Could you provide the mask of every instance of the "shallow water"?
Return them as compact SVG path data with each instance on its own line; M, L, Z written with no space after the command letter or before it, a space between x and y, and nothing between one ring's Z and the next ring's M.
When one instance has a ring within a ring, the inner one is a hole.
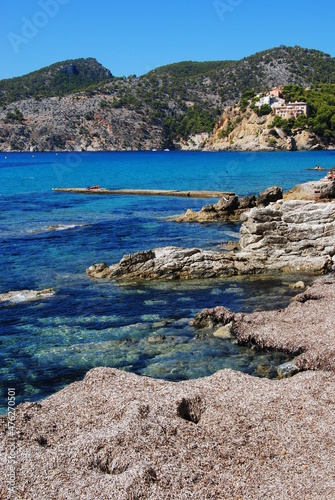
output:
M143 283L125 284L90 279L85 276L85 268L96 262L116 263L125 253L166 245L220 249L222 244L238 237L239 224L177 224L166 217L182 213L188 208L198 209L210 200L182 198L126 196L91 196L54 193L52 187L86 186L99 183L105 187L232 190L241 195L259 191L276 183L287 189L296 183L321 177L323 173L304 170L317 163L329 167L335 159L333 152L256 154L236 153L157 153L37 154L0 154L1 187L0 242L2 253L2 265L0 269L0 294L10 290L55 288L57 294L43 300L0 307L0 387L6 398L7 386L16 387L17 402L41 399L72 381L81 378L93 366L113 366L144 375L172 380L179 380L207 375L226 367L238 369L257 376L276 376L276 366L287 359L286 355L275 353L261 353L237 345L234 340L214 338L210 332L198 332L187 323L202 308L224 305L235 311L249 311L285 307L294 293L288 286L289 282L297 281L301 276L248 277L206 281ZM5 411L5 402L0 410Z

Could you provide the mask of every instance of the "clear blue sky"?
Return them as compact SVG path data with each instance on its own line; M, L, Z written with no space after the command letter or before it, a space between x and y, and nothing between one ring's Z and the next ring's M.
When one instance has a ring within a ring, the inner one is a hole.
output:
M238 59L256 52L284 44L313 48L335 55L335 38L334 34L335 6L334 0L175 0L0 0L0 57L0 79L19 76L56 62L81 57L94 57L116 76L135 74L140 75L158 66L185 60L203 61L208 60Z

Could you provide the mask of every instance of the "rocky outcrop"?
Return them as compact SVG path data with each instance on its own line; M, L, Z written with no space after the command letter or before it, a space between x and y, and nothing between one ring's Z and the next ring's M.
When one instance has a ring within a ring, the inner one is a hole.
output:
M217 221L239 221L242 212L255 205L256 197L247 197L243 198L243 205L245 208L240 208L238 196L235 195L222 198L215 204L204 205L198 213L189 208L182 216L175 217L173 220L177 222L200 222L198 223Z
M0 303L9 304L31 301L47 298L51 296L55 293L54 289L50 288L48 289L44 289L39 291L33 290L29 290L11 291L0 295Z
M255 207L241 216L243 222L240 231L240 251L235 253L206 251L195 248L189 249L174 247L159 248L124 256L119 263L109 266L103 263L92 265L87 270L88 275L95 278L130 279L183 279L219 277L228 275L257 273L269 270L294 271L308 271L318 273L330 272L335 264L335 202L319 203L311 201L287 201L279 200L266 207Z
M222 305L212 309L204 309L197 314L191 324L197 328L214 328L231 324L230 330L240 343L257 346L255 347L282 350L295 355L294 364L299 370L318 369L335 371L335 329L333 323L335 312L335 279L334 274L326 277L319 278L305 291L296 296L292 303L285 310L265 311L258 311L251 314L234 313ZM282 376L287 376L289 371L293 372L295 367L291 366L281 368Z
M270 203L278 200L283 197L283 190L277 186L273 186L260 193L257 198L253 195L240 198L236 195L226 196L222 198L215 204L204 205L199 212L195 212L191 209L187 210L184 215L174 218L175 222L196 222L227 221L239 221L242 213L255 206L266 206Z
M325 200L330 200L335 198L335 181L328 181L325 179L318 181L313 181L301 184L295 186L284 194L284 200L312 200L316 201Z
M265 207L269 205L270 203L275 202L283 198L283 189L277 186L273 186L268 188L263 192L258 195L256 202L256 206L259 207Z
M282 150L287 151L304 150L327 149L329 145L327 140L304 128L297 128L288 134L279 127L272 126L274 115L259 116L250 108L243 110L237 105L226 109L223 115L216 125L213 134L210 135L204 146L204 150L213 151L265 151Z
M164 247L128 255L125 255L118 264L108 266L103 263L96 264L89 267L86 271L88 276L96 278L127 279L184 279L205 278L232 275L237 273L234 264L233 254L229 253L222 253L202 250L195 248L188 249L176 247Z
M2 498L107 498L113 500L143 499L200 500L207 498L229 499L238 498L255 498L262 500L273 498L333 498L335 490L334 468L335 426L335 334L333 320L335 312L335 282L327 278L309 288L309 299L303 294L285 310L240 315L233 329L242 341L287 350L298 355L294 364L299 362L300 369L324 367L327 371L308 371L280 380L252 377L237 371L222 370L209 377L175 383L144 377L111 368L96 368L90 371L82 381L74 383L41 402L20 404L15 410L15 442L11 431L9 416L0 417L0 459L4 478L10 477L12 462L8 457L15 443L15 486L8 480L1 480Z

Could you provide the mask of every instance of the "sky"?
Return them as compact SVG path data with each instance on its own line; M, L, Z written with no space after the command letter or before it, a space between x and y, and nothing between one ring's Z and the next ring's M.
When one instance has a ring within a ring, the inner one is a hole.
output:
M298 45L323 51L335 57L334 23L335 19L335 0L329 0L196 0L0 0L0 79L23 75L56 62L83 57L94 57L116 76L141 75L159 66L186 60L200 61L213 60L239 59L260 51L282 45Z

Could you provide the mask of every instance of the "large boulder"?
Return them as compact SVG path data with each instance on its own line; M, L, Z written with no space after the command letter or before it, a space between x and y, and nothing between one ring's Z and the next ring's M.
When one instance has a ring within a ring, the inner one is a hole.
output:
M280 200L264 208L254 208L242 215L243 222L240 232L240 244L241 252L237 255L239 259L245 258L251 267L259 268L261 262L266 269L281 269L287 271L305 270L320 273L329 271L334 267L335 244L335 203L316 203L312 201L286 201Z

